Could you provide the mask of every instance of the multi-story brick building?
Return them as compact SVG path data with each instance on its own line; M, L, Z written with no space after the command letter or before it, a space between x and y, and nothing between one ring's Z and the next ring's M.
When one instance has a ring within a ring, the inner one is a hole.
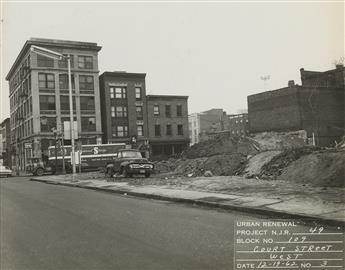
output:
M55 138L52 129L62 130L64 121L69 122L69 99L67 65L67 60L54 60L37 54L30 50L31 44L71 56L72 86L73 92L74 118L78 126L79 139L83 144L94 143L101 138L101 122L98 75L98 53L102 48L95 43L33 38L25 43L9 72L6 78L9 82L10 96L11 141L15 154L17 169L23 170L29 157L37 157L46 158L47 148L54 143Z
M305 130L309 139L314 138L316 145L324 146L333 144L341 139L345 131L345 103L344 105L345 93L344 86L345 70L343 66L338 66L336 69L324 72L314 72L301 70L302 86L296 85L291 80L288 87L248 96L248 102L249 124L250 132L275 131L286 131Z
M180 153L189 146L188 119L188 96L162 95L147 95L147 102L148 126L148 133L151 150L153 155L172 155Z
M11 138L10 133L10 118L7 118L0 123L0 153L3 165L11 167L12 163L11 162L11 151L10 142Z
M188 123L187 119L188 111L187 101L188 97L184 96L154 95L146 95L145 73L109 72L104 72L100 77L102 126L103 134L103 143L117 143L121 142L131 144L134 137L136 140L136 147L145 149L149 144L152 156L163 155L171 155L179 153L188 146Z
M145 81L146 73L105 72L99 77L100 83L101 109L103 137L103 143L114 143L121 142L130 143L131 138L135 137L138 144L144 143L148 138L148 127L146 101L146 86Z
M221 109L213 109L199 113L193 113L188 116L189 126L189 130L190 144L192 145L201 141L207 140L210 138L209 134L213 134L224 130L224 120L225 112Z
M247 113L243 113L241 114L231 114L226 116L225 118L224 125L224 129L230 132L231 135L237 135L241 136L245 135L249 133L249 124L248 115Z

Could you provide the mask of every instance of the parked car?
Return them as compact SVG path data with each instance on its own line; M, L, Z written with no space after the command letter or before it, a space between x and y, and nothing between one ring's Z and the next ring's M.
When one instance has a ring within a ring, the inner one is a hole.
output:
M43 162L41 158L36 158L36 157L28 160L28 164L26 166L26 171L29 173L31 173L36 176L41 176L48 172L48 173L52 173L53 172L52 167L49 163Z
M125 177L130 177L135 174L141 174L146 176L144 177L150 177L151 173L153 173L154 169L154 164L150 162L145 158L143 158L140 151L131 149L123 149L116 152L116 156L112 162L106 165L106 174L111 177L117 173L121 174Z
M12 171L9 167L1 165L0 166L0 176L3 177L3 176L8 177L12 176Z

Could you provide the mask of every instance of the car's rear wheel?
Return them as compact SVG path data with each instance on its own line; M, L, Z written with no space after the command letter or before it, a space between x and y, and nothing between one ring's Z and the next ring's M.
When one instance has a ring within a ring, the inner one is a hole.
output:
M12 174L8 174L7 176L8 178L12 176Z
M150 173L145 173L145 177L148 178L150 177Z
M38 168L36 171L36 175L38 176L42 176L44 173L44 172L43 168Z

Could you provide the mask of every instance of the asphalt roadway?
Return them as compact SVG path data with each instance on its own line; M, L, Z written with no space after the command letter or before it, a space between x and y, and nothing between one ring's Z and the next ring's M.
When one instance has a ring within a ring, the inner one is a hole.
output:
M207 209L194 206L154 200L136 198L103 192L33 182L23 176L17 178L1 179L1 269L139 269L233 269L234 220L258 220L260 217L234 212Z

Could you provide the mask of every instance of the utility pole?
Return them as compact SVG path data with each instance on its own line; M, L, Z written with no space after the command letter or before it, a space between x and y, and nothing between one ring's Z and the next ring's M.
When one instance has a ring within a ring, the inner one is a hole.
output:
M57 156L57 132L56 128L52 128L54 136L55 142L54 147L55 145L55 150L54 148L55 152L55 173L56 175L58 171Z
M69 93L70 117L70 121L71 141L71 154L72 172L74 176L76 173L75 151L74 125L73 108L72 86L71 81L71 59L70 55L67 56L68 68L68 75Z
M61 150L62 154L62 174L66 174L65 163L65 155L64 140L64 132L61 132L61 146L62 150L61 148L62 152Z

